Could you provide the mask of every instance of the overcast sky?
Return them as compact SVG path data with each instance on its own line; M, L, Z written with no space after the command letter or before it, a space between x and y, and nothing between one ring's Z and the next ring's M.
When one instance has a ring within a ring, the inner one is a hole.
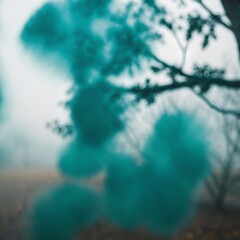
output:
M3 112L5 120L0 129L0 137L1 145L6 149L11 149L8 152L8 158L14 161L16 167L19 167L23 161L30 161L35 165L54 165L59 149L64 144L60 137L53 134L50 130L46 128L46 123L59 118L65 118L66 113L58 104L66 98L66 92L69 86L69 78L61 67L58 69L46 63L38 61L32 55L25 51L18 39L19 34L25 23L34 11L43 4L43 1L37 0L3 0L0 7L1 27L1 35L0 40L1 50L1 64L3 87L4 107Z
M66 92L70 85L69 76L67 70L62 66L57 68L47 62L39 61L26 51L18 40L19 33L30 16L46 1L40 0L1 0L0 7L0 21L1 25L0 32L0 52L1 70L4 99L4 115L5 121L1 124L0 131L0 144L5 148L10 150L9 159L14 162L17 167L23 164L25 158L35 165L54 165L59 151L65 143L60 137L53 134L50 130L46 129L46 123L55 119L66 119L68 114L59 106L59 102L63 101L66 97ZM190 65L195 59L201 62L209 61L219 66L231 66L232 69L237 69L237 62L236 47L234 39L231 33L219 27L218 32L221 37L216 44L212 44L206 52L202 52L196 43L190 46L187 65ZM169 60L178 58L179 54L175 44L173 41L168 47L163 49ZM221 12L222 10L218 0L211 0L206 3L216 12Z

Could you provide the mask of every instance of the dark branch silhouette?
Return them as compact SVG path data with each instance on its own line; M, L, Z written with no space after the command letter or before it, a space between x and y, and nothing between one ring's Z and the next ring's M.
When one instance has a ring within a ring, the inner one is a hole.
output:
M240 90L240 79L225 79L224 77L220 78L219 77L215 78L195 75L184 72L184 64L185 64L188 47L188 41L185 45L181 42L173 27L169 29L173 36L173 37L182 53L182 59L180 67L175 66L168 63L151 53L149 54L151 58L161 65L164 69L168 69L175 76L172 79L172 83L162 85L158 85L150 86L148 85L143 87L135 86L130 89L130 92L137 94L138 98L147 99L167 91L173 91L187 88L191 90L203 101L211 108L217 112L226 115L232 115L240 119L240 111L231 109L226 109L218 106L210 101L201 91L199 92L195 90L196 87L200 87L204 84L209 87L214 86L235 90ZM199 4L211 17L215 22L221 25L227 29L233 32L237 40L239 56L240 56L240 26L239 22L240 18L239 12L235 8L240 9L240 1L232 0L228 2L226 0L222 0L222 2L226 15L229 19L231 23L226 23L223 19L221 15L215 13L201 0L192 0ZM182 81L176 81L176 76L182 76Z
M138 85L126 90L137 95L139 99L147 99L154 95L161 94L168 91L173 91L183 89L189 89L194 90L195 87L200 87L205 84L209 86L215 86L228 89L235 90L240 90L240 79L231 79L204 77L189 74L183 71L182 68L179 68L173 65L171 65L160 59L151 53L151 57L160 64L166 69L170 70L172 72L177 76L181 76L184 80L180 82L175 81L175 77L173 82L168 84L160 85L146 86L142 87ZM201 99L211 108L216 111L223 114L229 115L233 115L240 118L240 111L228 109L224 109L214 104L202 94L195 91L193 92L198 94L197 95Z
M202 8L210 14L210 15L215 21L223 26L228 29L232 31L233 31L232 25L225 22L220 15L213 13L213 11L209 8L207 6L202 0L193 0L193 1L198 3Z

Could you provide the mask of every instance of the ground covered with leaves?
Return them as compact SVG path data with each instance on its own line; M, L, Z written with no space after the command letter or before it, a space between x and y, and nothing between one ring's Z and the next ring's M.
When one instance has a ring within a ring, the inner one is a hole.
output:
M28 224L26 218L28 209L31 205L32 200L39 191L47 186L59 181L61 178L57 173L46 171L23 171L19 172L15 171L0 173L0 240L27 240L26 230ZM217 212L210 203L203 203L199 208L196 215L190 225L179 234L172 239L175 240L240 240L240 207L229 207L221 212ZM105 222L102 222L80 233L77 240L158 240L165 239L159 236L155 236L142 229L135 231L123 231Z
M233 208L229 208L220 213L214 210L212 206L208 204L203 204L199 209L197 215L189 226L175 237L168 239L175 240L240 240L240 210ZM143 230L140 230L135 232L129 231L125 231L115 228L115 227L105 223L101 223L87 230L80 235L79 240L95 240L99 239L106 240L155 240L167 239L162 237L153 235Z

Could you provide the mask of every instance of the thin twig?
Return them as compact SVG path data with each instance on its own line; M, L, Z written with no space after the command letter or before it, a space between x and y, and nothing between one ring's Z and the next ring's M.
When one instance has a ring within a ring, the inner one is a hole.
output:
M224 22L220 16L220 15L213 13L212 10L210 10L202 0L192 0L197 3L206 11L207 11L214 20L225 27L226 28L232 31L233 31L232 25L230 25Z
M193 91L200 99L204 101L205 105L206 104L211 108L219 113L226 115L232 115L238 118L240 118L240 111L234 110L232 109L228 109L222 108L216 105L210 101L207 97L202 94L200 94L195 91Z

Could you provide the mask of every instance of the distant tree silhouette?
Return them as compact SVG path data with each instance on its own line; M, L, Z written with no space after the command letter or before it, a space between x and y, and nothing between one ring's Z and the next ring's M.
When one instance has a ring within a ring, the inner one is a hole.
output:
M214 151L213 158L213 163L215 167L212 169L212 173L208 179L206 183L206 187L207 191L213 202L217 210L224 210L227 200L235 195L238 191L240 180L239 160L240 146L240 124L239 119L237 119L232 116L223 116L222 117L220 133L223 137L223 141L221 142L222 148L221 150L217 149ZM230 100L236 103L239 101L239 94L230 96ZM229 93L227 96L229 97Z

